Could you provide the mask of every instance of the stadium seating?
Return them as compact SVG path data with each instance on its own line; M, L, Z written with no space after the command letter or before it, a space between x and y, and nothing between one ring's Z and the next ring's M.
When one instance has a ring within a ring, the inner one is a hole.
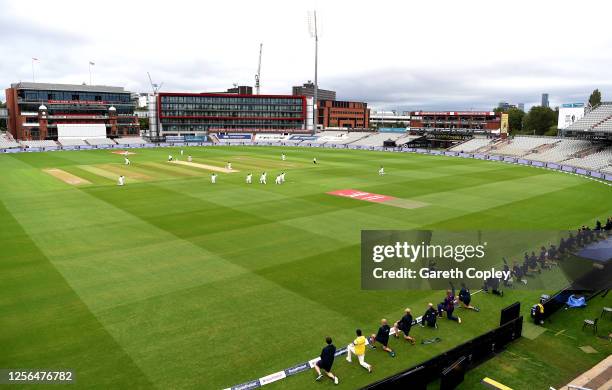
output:
M602 104L590 112L585 115L585 116L569 126L568 126L566 130L571 130L586 131L593 130L612 129L612 104ZM600 127L605 124L605 128Z
M91 139L86 139L85 141L90 145L114 145L116 144L112 139L108 138L95 138Z
M557 143L551 148L541 152L528 154L524 158L545 162L559 162L571 158L576 154L584 151L593 146L589 141L566 139Z
M579 158L575 158L564 161L563 160L563 164L586 169L593 170L608 169L612 164L612 148L608 148L598 152Z
M409 135L405 134L407 135L403 135L395 141L398 146L406 144L416 139L421 138L421 136Z
M29 147L36 147L34 148L43 147L57 147L58 145L55 141L51 140L34 140L30 141L19 141L19 142L22 146Z
M382 147L384 142L385 141L390 140L395 141L405 136L405 134L399 133L374 133L369 136L358 140L350 144L352 145L361 146L378 146Z
M498 147L494 147L491 153L496 154L503 155L516 156L520 157L530 153L535 149L547 144L553 144L559 142L560 139L548 137L528 137L518 136L508 141L509 142Z
M327 143L336 144L342 141L343 138L347 136L348 132L346 131L322 131L322 132L315 134L319 137L316 140L309 142L315 144L323 144Z
M124 144L122 145L130 144L132 145L137 144L145 144L147 143L143 138L139 137L121 137L123 138L119 138L115 141L119 144Z
M489 138L474 138L453 147L449 149L450 151L461 152L465 152L467 153L474 152L481 148L490 144L494 140Z
M83 146L88 144L83 140L81 139L71 138L64 138L62 139L58 139L58 143L59 143L63 146Z
M348 133L347 133L338 140L328 143L339 144L351 144L357 141L366 137L370 136L372 133L368 132L350 132Z
M10 135L4 134L0 134L0 149L4 149L17 148L21 147L21 145L15 141L14 141Z

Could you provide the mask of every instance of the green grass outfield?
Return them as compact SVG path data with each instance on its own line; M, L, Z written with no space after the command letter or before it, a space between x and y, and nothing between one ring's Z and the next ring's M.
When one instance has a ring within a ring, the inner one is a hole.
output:
M168 153L178 155L178 149L135 149L131 167L122 167L123 158L107 150L0 155L0 368L74 368L79 388L223 388L278 371L319 355L325 335L333 336L339 348L352 339L356 326L373 333L381 317L397 319L407 305L420 315L428 301L440 301L440 291L372 292L360 291L360 229L568 229L612 215L612 189L593 180L546 170L485 161L435 156L360 151L262 147L217 147L184 149L198 163L222 166L229 160L240 173L219 174L217 185L211 185L208 171L165 163ZM500 298L479 293L473 301L484 309L479 313L463 313L463 325L443 321L439 330L414 329L417 339L437 335L444 341L431 346L411 346L392 341L399 355L393 360L380 351L368 352L367 358L376 368L372 374L339 358L334 368L344 388L355 388L408 367L494 327L499 321L499 308L518 299L527 304L538 298L538 292L515 292ZM350 188L426 203L427 207L408 209L331 196L325 192ZM330 388L331 382L315 383L309 371L270 385L270 389L291 388ZM92 183L73 187L42 171L47 168L59 168ZM253 171L255 183L261 170L269 171L268 186L243 184L246 172ZM279 170L287 171L287 183L279 187L272 182ZM553 380L557 385L576 375L570 367ZM119 188L112 177L126 171L127 185ZM382 178L376 174L381 163L388 174ZM317 167L311 163L314 156L320 161ZM284 149L288 161L279 160Z

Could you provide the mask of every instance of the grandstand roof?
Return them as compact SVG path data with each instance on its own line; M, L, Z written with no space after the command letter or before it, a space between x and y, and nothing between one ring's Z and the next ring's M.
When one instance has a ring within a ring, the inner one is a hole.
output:
M119 93L124 93L128 92L122 87L98 85L67 84L48 83L28 82L11 83L12 88L20 89L39 90L73 91L86 92L96 92Z

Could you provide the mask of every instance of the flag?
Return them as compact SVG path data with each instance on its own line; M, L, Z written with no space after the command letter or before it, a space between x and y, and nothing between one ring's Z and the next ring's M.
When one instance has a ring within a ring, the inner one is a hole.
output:
M89 65L94 65L96 64L92 61L89 61Z

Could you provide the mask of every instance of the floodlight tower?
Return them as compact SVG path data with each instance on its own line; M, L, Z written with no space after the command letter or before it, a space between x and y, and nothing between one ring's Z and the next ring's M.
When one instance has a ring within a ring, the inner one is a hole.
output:
M318 48L318 34L317 17L316 10L314 10L308 20L309 24L309 31L311 36L315 41L315 53L314 76L314 81L313 104L313 134L317 131L318 111Z
M259 59L258 64L257 73L255 76L255 83L256 95L260 95L260 79L261 69L262 51L263 43L260 43L259 55Z
M161 88L163 86L163 82L159 84L153 82L149 72L147 72L148 77L153 93L153 101L148 101L149 111L149 134L155 133L157 140L160 136L159 128L160 130L160 125L158 122L157 101L158 97L158 92Z

